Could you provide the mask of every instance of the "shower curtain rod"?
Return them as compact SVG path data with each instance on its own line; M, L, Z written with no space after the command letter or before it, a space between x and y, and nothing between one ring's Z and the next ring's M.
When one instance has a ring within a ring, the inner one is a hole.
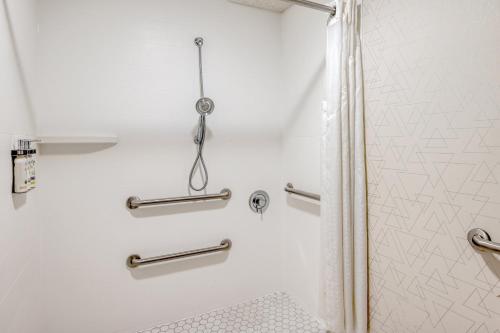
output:
M287 2L306 7L330 13L333 17L334 16L336 12L336 8L334 5L333 7L306 0L280 0Z

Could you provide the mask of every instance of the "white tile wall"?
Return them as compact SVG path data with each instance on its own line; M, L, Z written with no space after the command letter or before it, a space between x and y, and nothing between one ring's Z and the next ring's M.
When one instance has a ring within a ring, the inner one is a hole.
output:
M49 329L51 333L67 332L68 326L75 332L109 333L121 329L145 328L160 320L168 322L257 297L280 289L281 254L280 239L281 157L280 126L282 117L280 99L280 20L278 15L234 5L224 0L156 1L109 0L71 1L40 0L39 94L38 127L42 133L99 131L117 133L120 141L116 146L64 146L45 150L40 159L40 193L43 205L44 235L44 256L52 259L43 267ZM210 175L208 192L218 192L225 186L233 191L233 198L227 203L196 204L167 208L153 208L130 212L124 207L127 196L134 195L149 198L187 194L188 175L195 156L192 132L198 120L194 105L198 97L197 50L193 41L196 36L205 37L204 58L206 94L214 99L217 108L207 121L210 134L205 146L205 157ZM125 259L132 253L151 256L217 244L226 236L234 240L230 253L131 271L125 266ZM271 196L271 206L262 219L248 208L248 196L257 189L267 190Z
M4 1L0 3L0 73L0 144L0 222L0 263L2 270L0 277L0 331L7 333L39 332L42 328L40 303L40 227L35 205L36 197L35 192L24 195L11 195L12 179L11 175L12 169L10 153L12 135L33 136L33 119L30 107L31 93L29 87L31 76L33 58L34 36L36 29L34 17L34 2L27 0L20 1Z
M316 314L319 208L317 204L286 197L282 189L288 180L312 192L319 192L319 147L325 15L298 7L290 10L282 17L217 1L198 1L161 3L151 2L139 9L134 2L126 1L101 3L93 1L65 3L53 0L44 0L41 9L41 67L39 127L42 132L59 132L63 130L112 129L119 134L121 142L117 147L88 155L51 154L43 156L46 178L63 177L79 194L64 199L64 183L44 185L47 198L57 198L67 206L64 210L53 208L48 217L46 251L57 258L54 267L71 267L79 264L64 254L56 255L76 243L75 256L86 263L93 259L104 271L85 273L96 281L105 301L71 287L84 283L80 271L68 272L63 293L51 298L54 305L49 308L51 328L55 333L73 322L81 323L83 330L102 331L116 327L118 321L123 325L143 327L149 321L174 319L199 313L271 290L283 280L287 289L312 313ZM226 208L207 212L182 210L182 214L144 213L132 217L122 208L126 195L156 196L184 193L187 175L194 153L190 134L197 120L191 106L197 97L196 54L191 39L199 34L205 37L206 92L216 100L216 110L208 121L213 136L205 148L211 176L210 189L217 192L221 186L230 186L235 195ZM235 246L224 265L188 270L179 268L164 277L159 270L154 279L129 280L124 274L123 259L133 251L151 255L216 241L225 236L235 237ZM246 209L246 195L260 187L271 193L271 207L264 221L258 221ZM108 308L117 295L103 292L109 283L113 283L121 301L114 316L100 316L101 307ZM143 302L162 305L137 318L128 314ZM61 290L61 279L55 269L48 271L46 279L52 290ZM94 199L94 207L83 213L79 207L90 193ZM84 169L91 179L70 179L71 171ZM91 251L88 247L98 229L103 237ZM211 289L199 278L205 274L215 280ZM94 309L95 313L84 317L81 306ZM63 41L78 40L72 49L65 48ZM98 212L109 212L110 216L104 224ZM152 290L154 285L159 291L144 298L145 290ZM57 319L61 312L69 312L63 321ZM237 288L237 292L227 294L227 288ZM109 241L115 244L115 249L107 249ZM68 303L74 299L80 300L69 308ZM120 236L107 235L121 229ZM107 15L111 10L118 11L120 15ZM66 61L55 60L54 52ZM75 210L81 215L77 218L72 215Z
M321 103L324 89L323 84L325 41L325 23L327 18L325 14L294 6L284 13L282 19L283 75L286 85L284 100L285 111L284 115L282 177L281 188L290 181L297 188L316 193L320 193L320 148L321 126ZM282 193L282 199L285 206L283 213L284 261L284 279L287 289L310 314L318 315L319 249L320 203Z

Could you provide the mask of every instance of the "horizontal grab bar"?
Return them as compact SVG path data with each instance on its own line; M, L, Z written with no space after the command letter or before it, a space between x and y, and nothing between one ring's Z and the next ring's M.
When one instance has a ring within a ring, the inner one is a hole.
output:
M472 229L468 232L467 236L468 240L472 247L478 250L487 252L485 251L500 253L500 243L492 242L490 235L486 231L482 229L476 228L477 229Z
M142 259L138 254L130 255L127 259L127 266L130 268L136 268L140 266L169 261L195 256L224 251L230 249L232 245L232 241L229 239L223 239L220 244L221 245L216 246L193 250L175 253L166 255L147 258Z
M293 194L305 197L318 201L322 200L321 199L320 195L304 191L295 189L293 185L294 184L288 183L284 189L287 192L291 194Z
M129 209L136 209L145 206L152 206L174 204L181 203L202 201L219 200L227 200L231 198L232 193L230 189L224 188L220 193L216 194L208 194L191 196L173 197L169 198L151 199L143 200L136 196L129 197L126 204Z

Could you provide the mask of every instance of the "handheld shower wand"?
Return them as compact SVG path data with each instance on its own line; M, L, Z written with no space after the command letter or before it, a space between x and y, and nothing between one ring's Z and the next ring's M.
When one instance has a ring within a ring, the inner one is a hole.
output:
M204 96L203 74L202 59L202 48L204 41L202 37L197 37L194 42L198 48L199 58L199 68L200 90L200 97L197 101L195 107L200 116L199 118L198 129L194 141L197 146L197 154L189 175L189 187L196 191L202 191L208 186L208 171L203 156L203 147L205 142L206 132L206 116L212 113L215 107L215 104L212 99ZM195 172L198 167L200 168L201 175L203 183L200 188L193 185L193 180Z

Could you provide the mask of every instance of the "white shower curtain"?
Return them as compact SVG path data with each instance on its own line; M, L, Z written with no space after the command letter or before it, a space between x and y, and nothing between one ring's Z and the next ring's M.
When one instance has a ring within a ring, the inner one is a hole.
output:
M329 21L327 34L326 85L327 91L323 117L322 161L321 226L321 308L323 325L331 333L366 333L368 320L367 231L367 200L364 131L364 112L362 70L359 30L359 6L356 0L336 1L337 15Z

